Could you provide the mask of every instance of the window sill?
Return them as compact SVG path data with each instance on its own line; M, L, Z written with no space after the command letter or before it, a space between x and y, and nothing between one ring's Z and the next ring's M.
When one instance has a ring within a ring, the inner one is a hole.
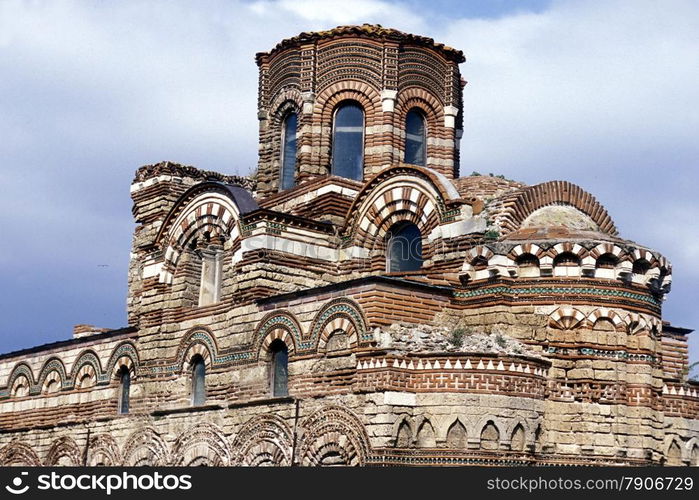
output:
M196 412L203 412L213 410L217 410L224 409L224 406L217 404L209 404L207 405L194 406L180 407L182 408L163 409L155 410L151 412L151 416L163 416L173 414Z
M232 403L228 405L229 409L244 407L255 406L278 404L292 403L296 401L296 398L291 396L283 396L281 397L273 397L261 399L251 400L240 402Z

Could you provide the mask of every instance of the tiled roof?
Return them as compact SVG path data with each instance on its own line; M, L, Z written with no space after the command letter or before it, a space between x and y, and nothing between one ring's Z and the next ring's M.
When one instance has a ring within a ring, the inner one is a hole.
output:
M465 58L462 51L450 47L436 42L431 38L407 33L391 28L386 28L377 24L363 24L359 25L340 26L328 30L313 32L304 32L294 37L283 40L270 51L256 54L256 59L259 63L261 58L271 55L281 50L306 43L313 42L323 39L352 35L357 35L382 40L388 40L400 43L408 43L428 47L440 51L445 57L458 63L464 62Z

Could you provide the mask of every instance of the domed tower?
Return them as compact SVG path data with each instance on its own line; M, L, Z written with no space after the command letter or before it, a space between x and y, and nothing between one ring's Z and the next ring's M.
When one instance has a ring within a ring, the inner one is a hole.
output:
M458 65L465 60L462 52L437 43L432 39L374 25L346 26L320 32L304 33L281 42L270 52L256 54L259 73L258 117L260 121L259 164L257 176L258 196L263 198L320 176L335 176L358 181L366 181L386 167L402 163L429 167L449 178L458 177L458 141L461 135L462 82Z

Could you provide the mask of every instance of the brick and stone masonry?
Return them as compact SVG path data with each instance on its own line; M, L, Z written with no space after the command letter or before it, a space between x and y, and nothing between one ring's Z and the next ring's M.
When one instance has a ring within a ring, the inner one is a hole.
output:
M699 384L688 379L687 336L692 332L662 320L662 301L671 288L672 267L660 253L622 238L606 210L591 194L565 180L530 186L492 176L459 177L459 140L462 134L462 53L426 38L370 24L300 34L255 57L259 70L259 165L254 177L236 177L166 162L139 168L131 187L135 228L128 277L128 326L116 330L76 325L73 339L0 355L0 465L566 465L570 464L699 465ZM348 103L361 113L362 126L346 126L338 115ZM342 157L362 161L359 176L338 168ZM281 186L285 167L294 183ZM296 130L286 127L293 114Z

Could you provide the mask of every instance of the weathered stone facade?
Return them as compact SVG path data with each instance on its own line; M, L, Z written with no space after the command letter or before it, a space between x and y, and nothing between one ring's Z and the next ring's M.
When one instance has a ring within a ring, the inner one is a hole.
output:
M260 160L256 178L233 177L166 162L139 168L131 188L136 224L129 273L128 328L107 331L79 325L74 339L0 356L0 464L197 465L655 464L697 465L699 460L699 385L687 380L687 335L691 332L662 322L661 305L671 281L671 264L657 252L620 238L611 218L593 196L569 182L554 181L532 186L493 177L458 177L463 54L427 39L368 24L299 35L256 57L260 71ZM349 100L363 109L363 177L359 180L330 175L337 108ZM409 226L418 233L418 269L394 271L389 261L398 229ZM284 120L291 113L298 115L294 187L280 191ZM406 163L407 114L413 109L423 118L424 133L422 165Z

